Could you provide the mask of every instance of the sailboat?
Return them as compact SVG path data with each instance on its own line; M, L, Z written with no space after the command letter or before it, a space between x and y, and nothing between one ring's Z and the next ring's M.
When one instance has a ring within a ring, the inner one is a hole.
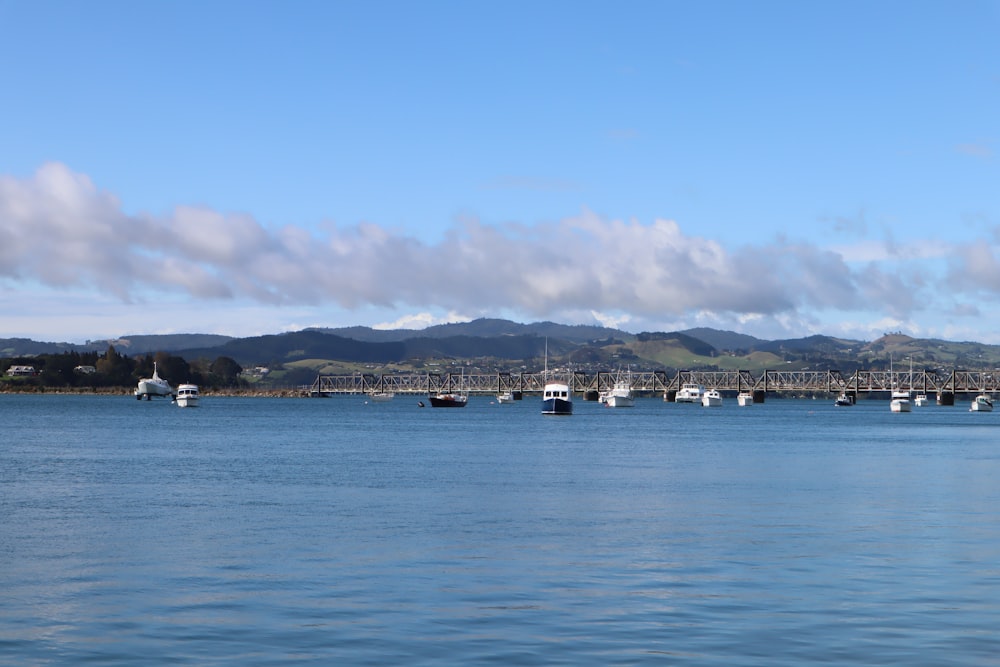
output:
M890 355L890 381L893 388L891 396L890 408L892 412L902 413L903 412L911 412L911 400L910 391L905 391L896 390L892 372L892 358ZM910 383L912 386L912 356L910 362L911 369L910 372Z

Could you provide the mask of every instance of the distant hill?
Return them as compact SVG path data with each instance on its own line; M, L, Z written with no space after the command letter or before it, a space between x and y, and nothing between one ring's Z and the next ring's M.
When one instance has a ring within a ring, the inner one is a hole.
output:
M118 352L131 356L161 352L171 352L179 349L199 347L206 348L221 345L233 339L232 337L212 334L173 334L171 335L135 335L125 336L115 339L89 340L82 344L59 342L39 342L22 338L14 338L0 339L0 357L34 356L40 354L59 354L65 352L104 352L112 345Z
M748 335L729 331L725 331L708 328L695 328L678 332L704 342L721 351L753 350L758 349L760 345L768 342Z
M420 330L378 330L367 327L315 329L244 338L206 334L138 335L81 344L38 342L21 338L0 339L0 359L70 352L104 352L109 345L128 356L164 352L190 360L229 357L244 366L335 362L344 365L419 367L427 363L461 363L492 368L539 367L547 345L551 364L569 363L581 369L619 368L712 369L835 369L847 373L859 368L883 368L892 362L927 369L967 369L1000 368L1000 345L915 338L893 332L869 342L817 335L802 338L769 341L730 331L699 328L678 332L646 332L634 334L600 326L571 326L548 322L522 324L505 320L484 318L469 322L442 325Z
M314 328L309 330L321 332L367 342L393 342L419 338L441 339L464 336L469 337L487 338L501 336L532 336L546 337L580 343L613 336L621 338L631 339L635 336L612 328L584 325L564 325L546 321L528 324L523 324L501 319L481 318L468 322L437 325L419 330L406 329L384 330L358 326L342 328Z

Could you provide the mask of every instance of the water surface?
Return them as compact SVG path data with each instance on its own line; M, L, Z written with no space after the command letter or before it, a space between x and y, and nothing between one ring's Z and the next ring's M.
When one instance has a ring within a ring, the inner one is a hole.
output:
M573 417L542 417L536 398L504 406L477 396L462 410L420 409L414 397L370 405L360 396L325 399L205 398L197 410L118 396L1 396L4 431L0 444L0 588L0 662L11 664L333 664L664 665L1000 665L1000 467L998 414L969 413L964 406L915 408L911 414L891 414L885 401L835 409L830 401L778 400L740 409L732 398L715 410L642 398L633 409L611 409L578 400Z

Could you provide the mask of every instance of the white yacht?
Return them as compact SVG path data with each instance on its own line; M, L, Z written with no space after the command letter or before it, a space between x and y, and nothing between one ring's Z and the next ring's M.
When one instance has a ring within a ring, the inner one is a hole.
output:
M720 392L716 389L711 389L702 394L701 402L704 407L722 407L722 398Z
M197 407L199 399L199 389L197 385L191 384L180 384L178 388L175 400L176 404L180 407Z
M911 401L910 392L906 391L893 391L891 397L890 408L892 412L901 413L906 413L911 412L912 405Z
M496 397L497 402L501 404L514 402L515 399L513 394L510 390L505 392L499 393Z
M634 407L634 394L631 383L631 372L623 378L620 374L617 378L611 390L602 393L599 397L600 402L609 407Z
M681 389L676 393L675 401L679 403L697 403L701 401L702 395L705 390L703 386L695 383L683 383Z
M918 407L922 407L930 404L929 397L925 394L919 394L913 399L914 406Z
M141 400L144 396L148 401L154 396L173 396L175 392L166 380L159 377L156 362L154 362L154 369L152 377L139 380L135 393L136 400Z
M738 394L737 398L737 402L740 407L744 407L753 405L753 396L751 392L743 391Z

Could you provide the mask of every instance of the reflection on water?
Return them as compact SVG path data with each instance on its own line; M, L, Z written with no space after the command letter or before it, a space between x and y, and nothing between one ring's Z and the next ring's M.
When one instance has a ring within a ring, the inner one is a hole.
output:
M835 409L830 401L773 401L747 408L710 409L640 399L632 410L611 410L581 401L571 419L545 419L533 399L502 406L474 396L462 411L421 409L405 398L367 406L361 396L325 400L206 398L198 411L109 397L0 396L8 437L0 447L0 587L0 662L15 664L278 664L567 664L800 665L804 663L990 665L1000 653L1000 530L996 416L933 406L899 416L881 402Z

